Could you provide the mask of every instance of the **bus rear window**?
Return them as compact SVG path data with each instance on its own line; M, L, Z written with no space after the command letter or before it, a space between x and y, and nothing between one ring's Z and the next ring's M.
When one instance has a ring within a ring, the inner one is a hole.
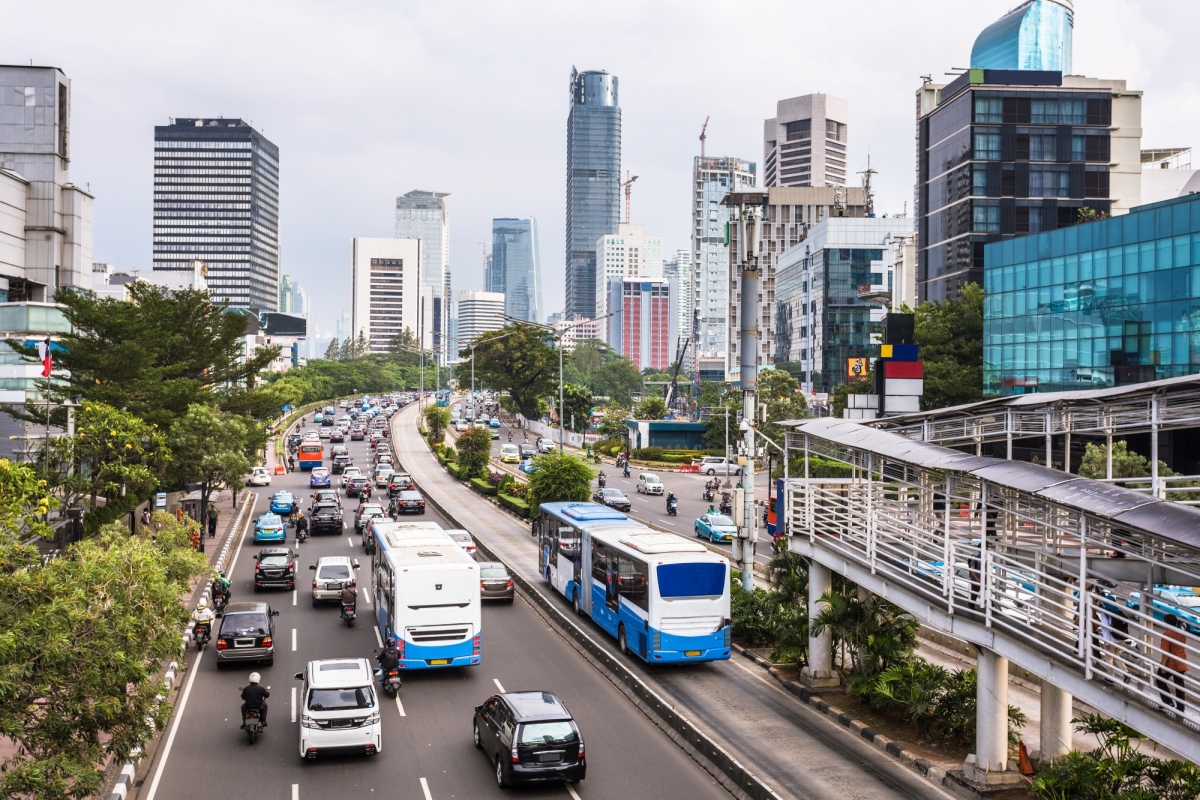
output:
M657 566L657 578L659 595L666 599L676 598L719 597L724 593L727 582L726 565L717 563L684 563L680 564L666 564Z

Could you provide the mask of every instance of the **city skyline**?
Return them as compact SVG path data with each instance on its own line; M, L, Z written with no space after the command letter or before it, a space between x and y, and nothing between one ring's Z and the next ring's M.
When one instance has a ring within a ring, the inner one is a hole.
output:
M696 81L680 81L666 68L718 25L710 7L667 3L650 9L630 5L632 18L604 24L630 41L612 45L614 37L545 36L577 26L581 16L568 9L540 6L545 26L531 32L487 8L468 19L454 8L350 11L335 17L307 4L281 10L241 9L255 25L282 22L289 33L269 48L244 46L254 26L221 34L239 56L222 64L168 48L168 32L181 22L180 13L166 8L148 14L136 37L123 24L79 3L71 13L84 24L51 33L48 12L33 6L13 9L3 42L12 61L57 65L81 88L73 115L72 179L96 195L95 259L126 269L150 270L153 149L148 130L172 114L241 116L279 145L287 163L281 189L282 269L309 288L344 276L344 242L352 235L391 236L390 203L411 186L432 186L455 194L455 239L488 240L492 218L516 210L540 220L545 314L562 308L564 295L562 183L565 154L563 75L571 66L606 69L621 78L624 125L622 164L641 176L633 191L638 220L663 237L667 253L689 245L690 221L685 205L701 124L709 114L708 152L755 157L761 146L761 126L780 98L823 91L847 99L855 113L850 185L871 154L879 212L913 211L912 93L925 73L944 83L946 70L969 66L971 44L981 31L1010 11L1011 1L974 3L929 2L917 13L863 14L859 39L871 42L872 58L847 60L843 47L819 40L802 76L796 76L793 55L735 42L727 63L751 63L762 78L749 82L720 57L699 69ZM1146 94L1143 117L1146 147L1190 146L1200 111L1200 97L1192 86L1174 79L1170 66L1182 56L1188 24L1200 21L1200 8L1178 3L1168 26L1164 16L1131 2L1099 0L1076 11L1073 64L1076 73L1122 78ZM412 47L427 33L438 43L415 48L420 61L385 66L344 94L342 79L398 35ZM761 8L783 36L836 19L832 9L793 14L764 3ZM478 250L456 245L450 257L455 289L483 288ZM396 93L404 101L366 126L345 110L381 93ZM480 69L505 72L519 93L479 93L467 76ZM468 113L493 117L491 148L466 147ZM328 58L308 65L279 55L328 38L335 43ZM344 304L313 295L313 316L331 330ZM417 126L402 107L411 103L446 110L434 126ZM325 92L322 126L305 125L313 88ZM927 48L910 46L936 20L942 30ZM505 160L490 156L497 148L509 151ZM494 30L508 31L500 49ZM716 97L737 98L721 107Z

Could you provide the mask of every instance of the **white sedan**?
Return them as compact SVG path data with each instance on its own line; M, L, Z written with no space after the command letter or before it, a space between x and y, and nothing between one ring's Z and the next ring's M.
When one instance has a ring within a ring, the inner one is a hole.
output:
M270 472L266 467L261 466L252 468L252 472L247 481L247 485L252 486L267 486L271 485L272 479Z

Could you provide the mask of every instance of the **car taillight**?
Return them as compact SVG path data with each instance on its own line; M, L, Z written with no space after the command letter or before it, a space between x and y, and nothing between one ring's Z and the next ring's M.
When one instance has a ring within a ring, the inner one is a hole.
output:
M262 643L262 647L272 647L272 637L268 636L263 638Z
M585 756L585 746L581 738L580 741L578 751L578 759L582 760Z
M312 588L314 591L318 589L318 584L316 580L314 580L312 584Z
M228 648L228 642L224 639L218 639L216 643L216 650L224 650Z
M486 588L486 586L482 581L480 585L481 589L482 589Z
M294 570L294 562L289 562L287 566L287 569L291 571L292 570Z
M514 583L511 579L506 583L506 588L512 588L514 584Z
M478 633L474 635L472 642L473 646L473 655L477 656L480 655L481 647L481 634Z
M518 738L514 737L513 744L511 750L511 759L512 763L519 763L519 760L517 744L517 739Z

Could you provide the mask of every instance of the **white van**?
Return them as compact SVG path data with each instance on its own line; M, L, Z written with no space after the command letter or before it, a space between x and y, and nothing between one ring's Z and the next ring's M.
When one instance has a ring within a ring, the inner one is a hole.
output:
M300 702L299 754L302 758L313 759L320 755L336 752L357 752L374 755L382 751L382 731L379 695L374 684L372 670L367 659L347 659L310 660L304 672L295 673L295 678L304 682Z
M664 486L659 476L653 473L642 473L638 475L637 488L637 492L649 495L664 495Z

